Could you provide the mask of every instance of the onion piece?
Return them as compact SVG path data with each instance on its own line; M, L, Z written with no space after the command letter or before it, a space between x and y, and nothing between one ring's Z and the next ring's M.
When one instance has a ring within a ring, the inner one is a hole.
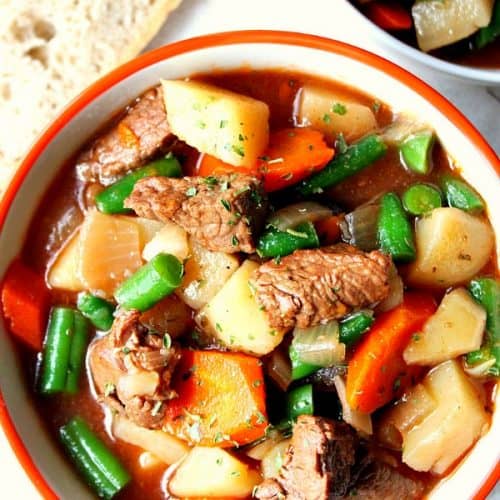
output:
M308 201L289 205L279 210L267 220L267 225L271 226L280 231L285 231L288 229L293 228L304 222L314 222L318 220L326 218L332 215L332 211L330 209L315 202Z
M339 325L337 321L331 321L327 323L305 329L295 328L293 334L293 339L292 344L300 362L305 363L319 367L327 367L344 362L346 349L345 345L339 341Z
M378 248L377 226L378 222L379 208L379 203L368 203L360 206L353 211L345 215L344 219L340 224L342 240L347 243L351 244L364 251L371 251Z
M401 304L403 300L404 288L404 284L402 279L399 275L396 266L392 263L389 273L388 281L389 287L389 294L383 301L379 303L376 309L377 313L387 311L392 309Z
M357 430L367 435L371 435L373 432L372 420L370 414L358 411L351 408L347 402L345 381L342 377L337 375L333 379L342 408L343 420Z
M424 130L429 129L429 127L423 123L418 121L413 116L402 114L397 117L397 119L384 129L381 135L386 144L398 145L411 135Z
M472 366L465 364L464 371L469 375L475 378L484 378L489 376L488 372L491 367L495 365L497 359L493 358L487 360L483 362Z
M275 349L269 357L266 363L266 372L278 386L281 390L286 391L292 380L290 360L288 358L281 349Z

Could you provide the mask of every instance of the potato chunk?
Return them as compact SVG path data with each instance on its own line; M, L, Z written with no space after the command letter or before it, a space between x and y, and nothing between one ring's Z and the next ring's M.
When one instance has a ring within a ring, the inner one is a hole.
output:
M412 14L416 30L418 45L425 52L448 45L465 38L474 33L480 28L489 24L492 15L494 0L427 0L415 2L412 8Z
M78 268L79 250L80 238L79 231L72 236L59 253L57 257L50 267L47 278L48 284L53 288L57 288L72 291L83 291L85 287L77 272Z
M244 498L250 496L254 487L261 481L259 474L227 452L219 448L195 447L182 461L170 480L168 486L169 493L180 498L209 497L221 498L225 497L236 498Z
M161 223L161 227L157 233L145 244L142 254L143 259L147 261L151 260L153 257L160 253L168 253L173 255L183 262L188 257L189 253L188 236L186 231L181 227L173 222L167 222L165 223Z
M403 462L418 471L429 471L439 475L445 473L474 443L481 435L488 424L488 417L477 391L456 360L451 360L440 364L429 373L420 384L407 394L402 402L394 407L385 418L401 433L403 444Z
M203 247L192 238L189 238L190 256L185 265L185 273L181 285L176 291L177 295L187 304L193 309L198 310L204 306L216 295L226 282L239 266L238 258L233 254L211 251Z
M333 143L338 134L342 133L347 141L351 142L363 136L377 128L377 122L373 112L370 108L331 90L311 85L304 85L298 97L298 121L302 124L313 128L323 133L329 142Z
M264 311L259 308L249 283L250 278L259 265L255 262L247 260L239 268L229 279L219 292L202 310L200 316L202 322L215 336L232 350L242 351L258 355L263 355L272 351L282 340L284 332L272 328Z
M417 221L415 236L417 251L417 258L410 266L407 278L411 284L432 286L444 288L465 282L474 276L488 261L491 255L494 243L493 233L490 225L486 220L473 216L459 209L442 207L435 209L427 216L421 218Z
M210 85L194 81L172 81L162 80L167 118L173 133L181 139L201 152L209 154L235 166L252 166L268 144L269 136L269 108L264 102Z
M464 288L458 288L445 295L437 311L424 325L422 333L415 334L403 354L405 361L409 364L428 365L432 366L466 353L480 348L486 321L486 311L476 303Z

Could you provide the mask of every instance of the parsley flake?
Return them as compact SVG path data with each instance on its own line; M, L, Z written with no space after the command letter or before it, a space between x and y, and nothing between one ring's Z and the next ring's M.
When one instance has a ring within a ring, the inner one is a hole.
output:
M187 197L193 197L197 194L197 190L196 187L192 186L188 188L185 193Z
M231 205L229 201L225 199L222 198L220 201L222 205L227 211L231 211Z
M345 105L339 102L338 102L334 104L331 109L333 113L340 115L344 115L347 113L347 109Z

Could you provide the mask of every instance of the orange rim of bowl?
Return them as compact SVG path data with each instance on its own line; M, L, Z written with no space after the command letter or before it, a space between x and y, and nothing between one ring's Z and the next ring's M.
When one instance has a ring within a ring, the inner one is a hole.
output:
M500 159L477 130L458 109L431 87L407 71L381 57L359 48L342 42L312 35L291 32L255 30L211 34L185 40L161 47L138 57L114 70L91 85L67 106L64 110L38 138L16 172L0 203L0 232L9 212L10 207L26 177L42 153L59 132L81 111L99 96L126 78L147 67L169 58L186 53L206 48L247 43L290 45L335 53L353 59L382 71L418 93L443 113L474 145L486 158L500 175ZM54 499L58 498L37 467L20 437L0 392L0 423L15 454L27 474L44 499ZM500 479L500 461L476 493L475 500L483 500Z

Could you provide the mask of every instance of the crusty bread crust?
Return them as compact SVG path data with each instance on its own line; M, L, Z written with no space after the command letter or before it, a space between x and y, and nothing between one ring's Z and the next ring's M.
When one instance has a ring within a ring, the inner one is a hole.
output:
M180 4L182 0L17 0L13 2L0 2L0 197L33 140L61 109L64 105L95 80L112 69L137 55L155 35L171 11Z

